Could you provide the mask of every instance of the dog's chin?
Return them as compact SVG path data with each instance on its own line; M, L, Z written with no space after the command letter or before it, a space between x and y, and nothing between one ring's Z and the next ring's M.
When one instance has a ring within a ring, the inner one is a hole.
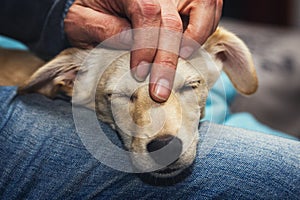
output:
M178 168L174 169L170 168L166 168L152 172L148 173L143 173L138 175L142 181L148 184L155 186L171 186L181 182L191 175L193 167L193 164L184 168Z

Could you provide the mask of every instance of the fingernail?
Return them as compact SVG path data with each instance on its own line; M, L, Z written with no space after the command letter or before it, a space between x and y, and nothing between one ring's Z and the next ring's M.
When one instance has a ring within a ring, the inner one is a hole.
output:
M143 61L136 67L136 68L134 76L135 76L135 79L141 82L145 80L149 72L150 67L150 63Z
M170 90L170 84L168 80L164 79L160 79L156 84L154 92L155 97L159 99L159 100L166 101L168 99L170 92L171 88Z
M194 50L192 50L194 49L188 46L184 46L186 47L183 47L180 49L180 53L179 53L182 58L186 59L191 56Z

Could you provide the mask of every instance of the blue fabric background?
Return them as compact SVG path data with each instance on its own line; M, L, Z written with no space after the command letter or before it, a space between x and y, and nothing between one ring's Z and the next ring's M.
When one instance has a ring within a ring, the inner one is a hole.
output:
M256 131L264 133L297 140L298 139L287 134L273 129L263 124L256 120L254 116L249 113L244 112L240 113L231 113L230 109L230 105L233 101L237 94L237 92L231 83L229 79L225 73L222 73L221 76L210 91L207 101L206 108L205 117L201 120L205 121L208 120L218 124L222 124L235 127L243 128L249 130Z

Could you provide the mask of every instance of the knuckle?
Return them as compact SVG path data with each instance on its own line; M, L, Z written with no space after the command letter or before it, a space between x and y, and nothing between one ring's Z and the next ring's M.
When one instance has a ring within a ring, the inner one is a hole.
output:
M205 7L215 7L217 4L218 0L192 0L191 5L192 7L196 7L200 6Z
M160 16L161 11L160 4L155 0L139 0L135 2L137 2L137 5L142 15L143 16L147 18L157 17Z
M207 6L215 6L216 4L216 0L199 0L197 1L201 1L201 3Z
M172 57L165 57L165 58L158 63L158 64L162 66L167 67L170 69L176 69L177 61L177 59L175 59Z
M178 31L182 31L183 29L183 24L181 19L178 15L174 14L167 14L163 16L162 17L162 22L164 27L168 29Z

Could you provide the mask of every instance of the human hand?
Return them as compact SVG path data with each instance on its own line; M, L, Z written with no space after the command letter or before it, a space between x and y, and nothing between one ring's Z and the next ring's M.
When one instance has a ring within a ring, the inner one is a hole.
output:
M196 49L200 47L215 30L220 19L223 1L221 0L75 0L68 13L65 19L65 31L72 45L83 48L91 48L95 46L99 43L117 34L120 34L109 46L121 49L131 49L131 59L130 64L133 76L139 81L144 81L150 71L150 78L149 89L150 95L156 102L163 102L167 100L170 94L173 84L178 57L188 58ZM133 28L133 32L125 31Z

